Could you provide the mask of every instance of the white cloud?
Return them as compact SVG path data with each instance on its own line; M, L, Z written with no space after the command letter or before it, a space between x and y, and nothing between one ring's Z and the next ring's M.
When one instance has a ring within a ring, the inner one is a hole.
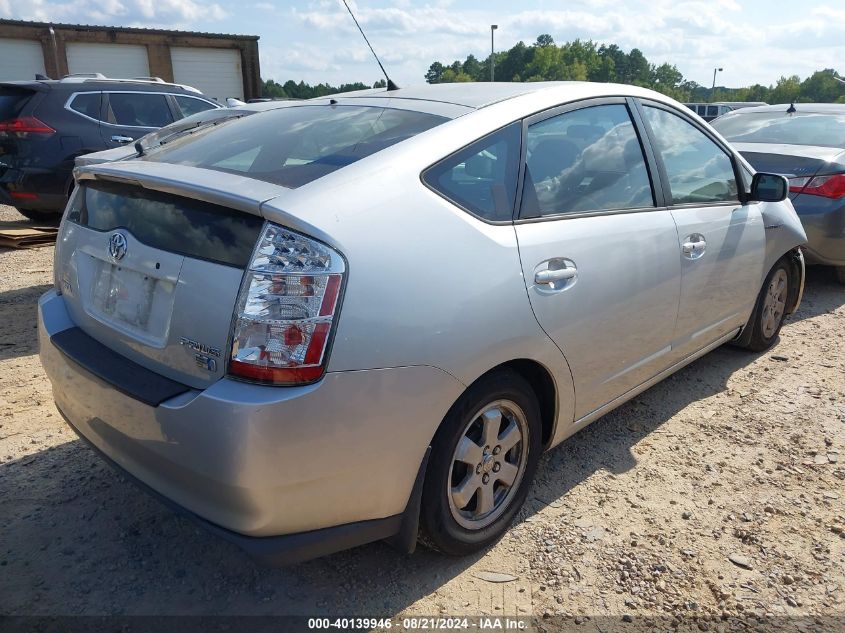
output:
M218 21L224 19L230 15L220 4L204 2L197 0L31 0L26 3L15 3L14 8L9 0L0 0L0 16L28 20L72 23L175 28L182 28L198 21Z

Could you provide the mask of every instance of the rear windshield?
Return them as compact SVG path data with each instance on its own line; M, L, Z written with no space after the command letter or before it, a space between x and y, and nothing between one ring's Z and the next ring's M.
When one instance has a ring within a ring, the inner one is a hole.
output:
M12 88L8 87L0 87L0 121L16 118L28 100L33 94L33 92L25 89Z
M122 184L123 183L89 182L80 190L68 212L68 220L94 230L105 232L123 228L144 244L161 250L241 268L247 265L264 220L259 217L197 200Z
M419 112L379 107L307 105L287 107L256 114L188 139L179 139L146 156L145 160L200 167L243 175L291 188L296 188L447 121L444 117Z
M781 112L773 112L738 114L716 120L711 123L724 137L733 142L772 143L836 147L845 147L845 113L803 113L799 112L792 114Z

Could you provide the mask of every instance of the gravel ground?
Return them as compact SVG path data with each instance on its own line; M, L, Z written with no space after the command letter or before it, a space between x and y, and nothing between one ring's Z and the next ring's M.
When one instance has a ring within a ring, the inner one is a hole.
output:
M595 624L597 614L621 621L665 618L664 623L698 616L700 625L750 622L766 616L845 617L845 505L845 291L825 269L811 269L804 304L784 327L780 343L771 352L757 356L727 347L718 349L594 424L544 457L528 504L504 539L484 554L456 561L421 549L408 558L379 543L289 568L267 570L142 494L105 465L65 426L52 403L51 388L38 362L35 323L36 300L51 284L52 247L21 251L0 249L0 566L0 614L53 615L84 614L326 614L371 616L469 614L560 616ZM12 209L0 207L0 220L20 219Z

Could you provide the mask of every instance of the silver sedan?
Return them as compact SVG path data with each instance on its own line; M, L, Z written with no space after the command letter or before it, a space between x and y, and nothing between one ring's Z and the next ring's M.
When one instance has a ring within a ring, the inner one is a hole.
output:
M128 159L76 169L77 187L63 218L55 259L55 286L38 305L41 355L60 412L85 441L145 488L265 562L289 563L384 538L410 552L418 540L447 554L462 555L487 547L503 534L527 496L541 453L700 356L727 342L760 352L775 344L782 322L801 303L804 231L788 199L785 178L755 172L719 135L686 108L661 94L631 86L582 83L489 83L368 91L291 104L191 130Z

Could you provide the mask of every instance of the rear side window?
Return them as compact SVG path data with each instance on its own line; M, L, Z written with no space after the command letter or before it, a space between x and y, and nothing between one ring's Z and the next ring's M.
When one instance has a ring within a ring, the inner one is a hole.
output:
M109 93L109 122L119 125L138 127L162 127L174 121L164 94L135 93L129 92L127 93Z
M0 121L16 118L27 102L34 93L30 90L2 87L0 90Z
M201 167L238 174L292 188L301 186L440 124L449 119L421 112L369 106L308 105L286 107L259 113L226 124L218 128L199 131L191 137L182 137L147 155L144 160Z
M73 206L68 212L68 220L91 229L104 232L122 228L147 245L165 251L242 268L248 263L263 223L262 218L202 201L120 184L101 181L87 183L75 198Z
M480 218L491 221L512 220L516 194L521 134L521 123L514 123L479 140L428 169L423 175L423 182L454 203Z
M187 117L216 107L212 104L203 100L191 97L176 95L175 98L183 117Z
M649 207L654 205L651 183L639 140L626 106L621 103L589 107L564 113L533 124L528 128L527 147L527 162L521 218L580 212Z
M731 158L717 144L701 131L679 116L658 108L645 106L645 117L652 130L659 154L665 167L674 204L727 202L737 200L738 194L736 179Z
M101 115L101 93L86 93L76 95L69 105L71 109L92 119L99 120Z

